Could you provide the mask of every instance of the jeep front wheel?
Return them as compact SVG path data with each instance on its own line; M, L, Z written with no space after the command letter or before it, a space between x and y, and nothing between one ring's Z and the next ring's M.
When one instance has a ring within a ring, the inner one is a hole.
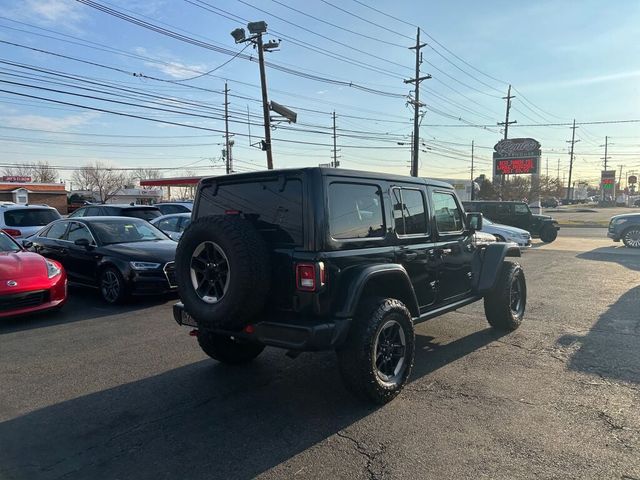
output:
M403 303L394 299L384 299L367 302L356 317L345 342L337 352L340 370L346 389L361 399L381 404L389 402L402 390L412 369L414 358L414 331L410 313Z
M527 295L526 282L523 269L518 263L505 261L503 265L494 289L484 297L484 303L485 315L490 325L497 330L508 331L516 330L522 322L524 315Z
M550 243L552 242L557 238L558 232L555 226L548 224L543 227L540 233L540 237L542 241L546 243Z
M264 350L265 346L258 344L238 341L231 337L200 330L197 337L199 345L205 354L222 363L235 365L247 363L255 358Z

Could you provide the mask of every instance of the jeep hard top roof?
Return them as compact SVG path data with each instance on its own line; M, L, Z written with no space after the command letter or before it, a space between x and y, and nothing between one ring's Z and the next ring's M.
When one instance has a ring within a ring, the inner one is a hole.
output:
M391 181L417 183L450 189L454 188L448 183L423 177L413 177L386 173L355 170L327 167L306 167L302 168L282 169L256 171L258 172L237 173L229 175L225 175L206 177L201 180L201 184L209 184L222 181L223 182L247 181L248 180L281 175L302 174L319 174L323 176L335 176L346 177L356 179L370 179L386 181Z

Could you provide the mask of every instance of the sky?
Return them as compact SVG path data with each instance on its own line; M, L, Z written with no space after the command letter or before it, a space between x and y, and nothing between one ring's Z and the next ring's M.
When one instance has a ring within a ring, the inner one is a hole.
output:
M341 167L408 174L413 111L408 102L413 87L403 81L414 76L416 31L420 26L423 40L421 74L433 76L421 83L420 175L439 178L470 178L471 142L475 142L475 173L491 175L492 146L501 139L508 84L513 85L509 137L533 137L542 144L542 174L568 176L571 121L577 122L573 180L597 183L607 136L609 163L625 175L640 168L640 1L622 0L605 6L599 1L545 1L531 2L485 1L434 2L362 0L115 0L104 1L46 0L2 0L0 12L0 165L46 161L59 167L60 179L70 180L73 168L99 161L117 168L161 167L164 176L224 174L224 89L227 82L235 172L266 169L266 154L254 145L263 138L257 53L249 43L236 45L229 32L252 21L265 20L269 27L264 41L280 41L279 49L266 53L269 98L297 112L297 123L276 122L272 129L275 168L314 166L332 161L332 115L335 111L338 153Z

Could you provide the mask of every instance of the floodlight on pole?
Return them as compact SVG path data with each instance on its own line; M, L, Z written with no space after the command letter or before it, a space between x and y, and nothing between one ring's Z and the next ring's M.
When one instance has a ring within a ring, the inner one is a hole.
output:
M245 32L243 28L237 28L231 32L231 34L235 41L235 43L241 43L245 41L246 37Z
M267 23L264 21L258 21L256 22L251 22L247 24L247 27L249 31L252 35L256 35L266 33L267 29Z

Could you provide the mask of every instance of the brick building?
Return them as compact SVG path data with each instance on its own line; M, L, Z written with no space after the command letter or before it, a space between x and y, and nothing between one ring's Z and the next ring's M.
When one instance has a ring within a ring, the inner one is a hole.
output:
M44 204L56 208L62 215L67 214L67 192L64 184L54 183L6 182L0 182L0 201L4 201L13 202L17 204Z

